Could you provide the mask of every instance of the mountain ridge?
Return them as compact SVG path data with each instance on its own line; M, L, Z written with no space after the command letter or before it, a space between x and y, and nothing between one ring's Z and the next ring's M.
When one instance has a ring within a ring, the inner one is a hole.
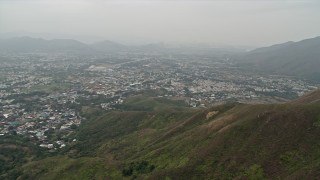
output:
M247 66L269 73L285 74L298 77L303 78L317 82L319 82L320 76L320 72L317 67L320 67L320 37L318 37L302 40L303 41L285 43L263 48L259 48L242 55L240 57L236 58L239 65L244 67Z
M196 53L201 54L205 53L207 54L224 53L222 54L233 52L242 52L243 49L230 46L230 47L225 46L219 47L209 45L193 44L182 45L180 44L150 43L146 44L136 45L126 45L112 41L106 40L100 41L93 43L84 43L76 40L70 39L50 39L36 38L25 36L20 37L15 37L3 39L4 38L0 39L0 52L23 53L41 52L50 53L64 53L68 52L81 54L85 53L89 54L102 53L137 52L152 52L175 53L189 53L194 54Z
M110 41L103 41L91 44L86 44L76 40L70 39L53 39L49 40L40 38L33 38L25 36L26 37L15 37L7 39L0 39L0 47L1 51L12 52L17 52L17 53L21 52L25 53L36 52L47 52L51 53L60 52L85 53L94 53L109 52L116 51L116 52L125 50L126 46L121 44Z
M0 40L0 47L1 51L12 52L21 52L25 53L36 52L73 52L90 51L91 49L85 44L75 40L69 39L60 39L46 40L41 38L19 37L15 37L17 38L4 39Z

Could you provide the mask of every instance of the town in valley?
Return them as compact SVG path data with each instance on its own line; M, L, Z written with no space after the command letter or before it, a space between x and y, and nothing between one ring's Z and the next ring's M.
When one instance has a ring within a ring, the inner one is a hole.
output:
M229 102L250 103L281 103L298 97L317 88L317 84L299 78L274 74L274 75L244 70L228 57L207 57L202 55L186 56L182 54L154 53L128 53L121 53L96 56L53 53L21 53L17 54L7 53L1 53L0 73L0 138L16 135L21 135L38 146L53 152L63 148L77 141L74 132L85 118L81 116L81 108L88 106L99 108L108 111L122 111L121 106L128 98L138 95L144 95L159 98L180 99L184 101L186 107L205 108L217 104Z

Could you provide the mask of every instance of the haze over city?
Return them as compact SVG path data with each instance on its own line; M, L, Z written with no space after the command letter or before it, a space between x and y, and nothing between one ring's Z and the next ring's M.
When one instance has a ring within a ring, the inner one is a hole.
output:
M110 40L128 44L163 42L183 42L214 43L230 45L245 45L257 47L290 41L296 41L317 36L320 31L320 1L315 0L297 1L293 0L255 1L209 1L203 0L199 1L165 0L167 1L153 0L68 0L0 0L0 31L3 37L9 34L20 35L32 35L47 38L70 38L90 42L101 40Z
M33 180L37 179L56 180L80 179L85 180L135 180L244 179L253 180L276 179L320 179L320 70L320 0L290 0L184 0L0 0L0 180Z

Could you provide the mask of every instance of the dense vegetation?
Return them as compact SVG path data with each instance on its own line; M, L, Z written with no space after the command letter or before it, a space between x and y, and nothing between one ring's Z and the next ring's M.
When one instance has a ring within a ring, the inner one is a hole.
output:
M82 107L82 114L87 118L79 128L76 136L77 142L59 155L25 162L23 166L19 164L19 172L15 175L22 179L159 179L287 179L320 178L320 144L318 139L320 135L320 92L316 92L291 103L272 105L249 105L233 103L217 106L207 109L193 109L184 107L181 102L175 102L153 98L135 98L125 102L127 107L135 105L143 107L144 103L151 105L152 109L142 110L138 109L127 111L111 111L107 112L89 107ZM19 153L14 153L19 157Z
M5 136L0 138L0 179L15 179L21 175L22 174L21 169L20 167L24 164L31 161L40 159L48 156L47 152L44 151L38 147L29 142L30 141L26 138L18 135L7 135Z

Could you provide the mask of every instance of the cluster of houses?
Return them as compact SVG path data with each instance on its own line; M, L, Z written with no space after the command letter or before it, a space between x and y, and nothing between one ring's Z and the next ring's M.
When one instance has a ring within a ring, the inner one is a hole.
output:
M27 97L32 99L32 101L26 104L19 102L12 101L10 102L2 102L2 107L0 111L0 136L11 135L21 135L29 139L40 146L50 149L60 148L64 148L68 143L73 142L74 139L68 140L68 136L81 124L81 118L75 110L67 107L65 103L74 101L75 97L74 93L57 93L49 95L33 95L38 97L37 98ZM35 105L30 110L26 110L26 106Z

